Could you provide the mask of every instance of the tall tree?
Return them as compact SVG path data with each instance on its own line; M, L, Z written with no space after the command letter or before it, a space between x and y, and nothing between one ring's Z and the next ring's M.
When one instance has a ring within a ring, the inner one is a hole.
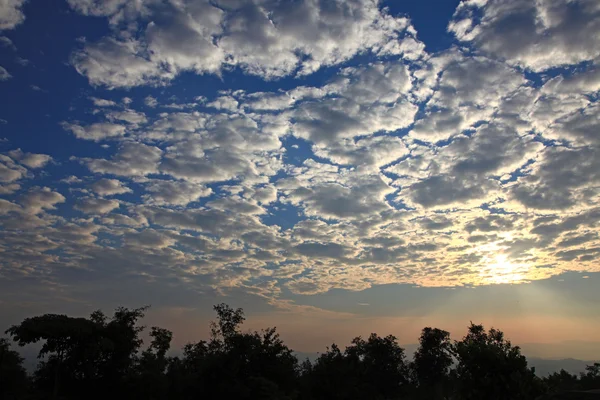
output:
M455 343L453 347L458 361L456 371L458 382L457 392L460 398L466 400L477 400L481 399L498 400L528 400L536 397L541 390L541 385L535 374L533 369L528 368L526 357L522 355L518 346L513 346L510 341L506 340L502 331L491 328L487 333L483 326L471 324L468 329L468 333L462 340Z
M48 361L40 364L43 368L52 368L51 374L43 374L44 377L52 376L52 398L57 398L60 389L61 377L69 373L73 378L75 374L86 375L88 365L87 360L84 359L86 355L82 348L87 344L92 341L99 327L93 322L84 318L73 318L65 315L48 314L25 319L21 324L13 326L6 331L18 344L22 346L40 341L44 341L38 356L40 358L49 355ZM73 370L75 366L81 366L85 370ZM66 369L64 363L69 364Z
M419 346L414 355L413 360L410 365L413 379L416 387L416 396L421 399L427 399L434 400L447 398L450 390L450 370L453 362L452 353L452 345L449 332L435 328L427 327L422 330L419 340Z
M320 399L397 399L402 397L406 392L408 384L408 371L405 359L404 351L397 342L397 338L391 335L385 337L381 337L374 333L366 340L360 337L355 338L343 353L335 344L319 357L313 366L304 365L304 374L303 379L309 382L303 385L307 393L303 394L305 398Z
M43 341L38 357L47 359L40 363L35 375L37 386L44 390L51 388L52 398L62 397L73 398L99 398L126 391L127 382L130 376L137 352L143 341L139 337L142 327L137 326L137 321L143 317L145 308L131 310L124 308L118 308L110 320L99 311L95 311L89 318L75 318L64 315L49 314L25 319L19 324L13 326L6 331L20 346Z
M600 389L600 363L594 363L594 364L586 366L586 371L580 375L581 387L585 390L589 390Z
M211 340L185 345L182 359L174 359L170 364L168 374L172 379L177 378L181 386L171 398L195 399L202 395L211 398L225 398L248 399L264 398L285 399L294 395L297 383L298 363L292 351L283 342L273 327L259 332L242 333L240 327L245 319L242 309L234 309L224 304L220 304L214 307L218 319L211 324Z
M8 341L4 338L0 338L0 400L4 400L22 398L27 388L28 381L26 372L23 366L23 359L19 354L19 353L11 349Z

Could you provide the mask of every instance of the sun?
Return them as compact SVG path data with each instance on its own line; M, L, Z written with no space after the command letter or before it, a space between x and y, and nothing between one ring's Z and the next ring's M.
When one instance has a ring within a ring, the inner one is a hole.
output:
M496 254L488 264L490 266L483 271L485 275L484 280L488 283L494 283L498 284L507 283L513 283L522 281L524 278L523 270L525 266L518 264L512 263L505 254Z

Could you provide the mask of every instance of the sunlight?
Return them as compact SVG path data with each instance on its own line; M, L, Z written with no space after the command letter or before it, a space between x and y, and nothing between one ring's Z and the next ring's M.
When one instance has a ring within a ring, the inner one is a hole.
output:
M509 261L506 255L499 254L492 258L487 269L483 271L485 273L484 280L487 283L493 283L497 284L506 283L515 283L524 280L524 276L523 272L527 269L527 266L520 264L516 264Z

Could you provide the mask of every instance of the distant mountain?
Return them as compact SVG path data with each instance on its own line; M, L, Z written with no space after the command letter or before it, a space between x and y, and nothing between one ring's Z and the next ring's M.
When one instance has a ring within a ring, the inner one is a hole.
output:
M562 369L572 374L578 374L585 371L585 367L594 363L594 361L585 361L571 358L561 359L547 359L532 357L527 357L529 367L535 367L536 373L539 376L546 376L552 373L560 371Z

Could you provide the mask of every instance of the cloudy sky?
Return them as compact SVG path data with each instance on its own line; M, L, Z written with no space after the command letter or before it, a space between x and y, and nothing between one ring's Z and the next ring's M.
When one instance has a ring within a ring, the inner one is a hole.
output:
M418 2L362 0L0 0L0 320L12 323L38 312L86 313L100 307L152 305L150 320L175 330L177 344L205 335L212 304L223 301L246 309L251 327L277 325L290 345L301 351L321 350L326 344L373 331L396 334L405 343L414 342L421 327L432 324L461 336L470 320L497 326L519 343L570 343L570 355L591 354L599 327L600 271L600 3L596 0L433 0Z

